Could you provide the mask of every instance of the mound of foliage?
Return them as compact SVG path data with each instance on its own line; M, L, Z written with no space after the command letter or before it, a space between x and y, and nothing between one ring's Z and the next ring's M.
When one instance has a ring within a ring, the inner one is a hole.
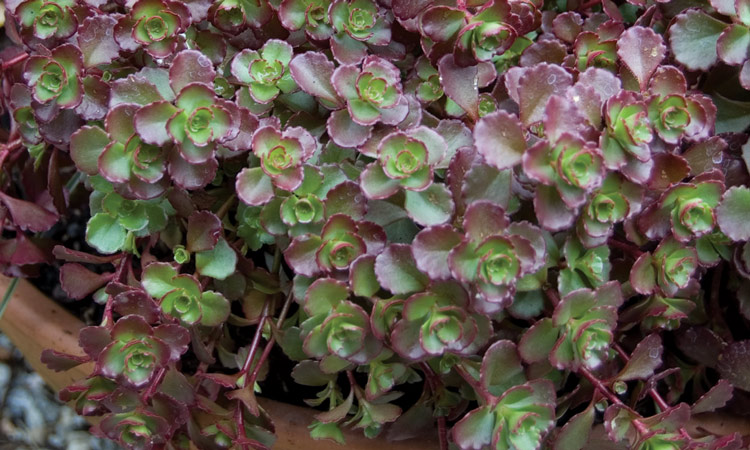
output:
M11 122L0 156L2 168L0 263L6 275L33 278L52 264L68 297L102 304L101 324L80 330L81 357L46 351L43 360L58 371L92 361L92 375L60 392L82 415L103 417L93 430L130 448L270 448L275 440L273 420L255 398L267 379L287 379L318 395L305 401L320 410L309 429L314 438L344 442L344 426L396 440L435 432L441 449L582 449L593 433L613 441L611 449L747 449L748 438L731 429L697 425L703 416L746 414L750 398L750 150L744 130L750 123L746 89L750 87L750 1L746 0L558 0L186 0L8 0L4 33L14 44L2 51L2 106ZM85 240L72 249L54 244L54 227L80 209L87 210Z

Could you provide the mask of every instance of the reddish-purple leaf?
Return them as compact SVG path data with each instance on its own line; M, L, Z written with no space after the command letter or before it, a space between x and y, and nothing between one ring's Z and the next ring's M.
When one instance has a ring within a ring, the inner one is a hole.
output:
M445 55L440 60L438 64L438 68L440 75L441 83L446 95L463 109L468 114L470 118L476 121L479 117L478 71L477 66L460 67L456 64L452 55Z
M51 370L58 372L66 371L86 362L90 361L90 357L71 355L50 349L43 349L41 356L41 362L47 366Z
M446 263L450 251L460 243L462 236L450 225L438 225L424 229L417 234L412 245L412 250L418 268L425 273L432 279L448 279L451 275L449 266Z
M571 86L573 78L567 71L560 66L542 63L528 68L524 68L518 84L518 101L520 109L520 117L523 124L529 126L542 120L547 102L552 95L563 95L567 88Z
M89 295L104 285L112 278L113 274L109 273L98 274L91 271L79 264L75 263L66 263L60 269L60 281L62 289L73 299L80 300Z
M475 145L478 153L483 156L486 162L497 169L511 168L521 162L523 153L526 147L526 143L520 121L517 117L504 111L497 111L480 119L475 128L474 133Z
M722 379L707 392L698 399L693 405L691 409L691 414L699 414L705 412L711 412L724 406L733 398L733 385L726 380Z
M194 252L205 251L213 249L221 235L222 225L220 220L216 215L209 211L196 211L188 218L187 235L187 245L186 247L189 252Z
M36 232L46 231L58 222L59 218L58 214L52 212L34 203L27 201L14 198L0 191L0 200L8 210L15 224L21 229Z
M119 56L120 48L114 38L114 29L117 21L114 17L106 15L94 15L83 21L79 28L78 41L79 46L83 54L84 65L88 68L103 64L108 64L113 60Z
M617 42L617 53L621 60L631 72L639 82L641 90L645 89L652 75L666 55L666 46L664 45L662 37L651 29L639 26L635 26L626 30L619 38Z
M324 101L326 106L330 106L336 108L344 105L331 84L331 80L335 65L323 53L315 52L307 52L297 56L290 61L289 68L292 77L302 90L311 95L319 98Z
M654 372L662 363L662 356L664 349L660 338L658 334L650 334L638 343L629 360L616 378L622 381L628 381L636 379L646 379L654 374Z
M717 368L721 376L737 388L750 392L750 340L744 340L729 344L719 356Z
M377 256L375 264L375 272L380 285L394 294L404 294L423 290L428 285L429 280L425 274L418 270L410 245L404 244L390 244L381 254Z
M197 82L205 84L213 88L213 84L216 73L210 59L201 52L196 50L182 50L174 59L169 70L170 85L175 93L179 93L188 84Z

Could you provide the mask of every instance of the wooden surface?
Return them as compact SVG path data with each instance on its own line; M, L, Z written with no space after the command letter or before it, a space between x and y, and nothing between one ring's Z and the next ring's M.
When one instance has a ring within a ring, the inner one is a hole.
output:
M83 354L78 345L78 332L83 325L81 321L44 295L25 280L20 280L3 316L0 320L0 330L9 337L14 344L24 355L29 363L40 376L56 391L86 377L92 371L92 364L83 365L62 373L51 371L40 360L41 352L47 348L73 354ZM347 448L351 450L378 450L386 447L390 450L405 450L438 449L436 433L423 439L413 439L397 442L386 442L382 439L371 440L364 437L361 430L343 430L347 443L346 447L339 446L330 441L317 441L310 438L308 427L317 412L311 409L287 404L267 399L259 398L260 404L273 418L278 438L273 450L331 450ZM6 291L11 279L0 275L0 299Z
M90 364L82 365L65 372L55 372L47 368L40 360L41 352L46 348L73 354L83 354L78 345L78 332L83 325L81 321L46 296L25 280L20 280L12 297L0 321L0 329L24 355L33 369L56 391L83 378L91 372L93 366ZM0 275L0 299L5 294L11 279Z

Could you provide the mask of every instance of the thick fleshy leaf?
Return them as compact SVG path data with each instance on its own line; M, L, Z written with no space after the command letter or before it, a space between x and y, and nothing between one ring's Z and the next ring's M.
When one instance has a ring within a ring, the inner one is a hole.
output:
M547 359L557 340L559 335L559 330L554 325L551 319L545 318L535 323L522 337L518 347L520 355L527 363L531 363Z
M456 64L452 55L447 55L442 57L438 64L438 68L440 75L441 83L446 95L463 109L473 120L477 120L479 116L478 70L476 66L460 67Z
M719 227L724 234L734 241L745 241L750 240L750 227L748 224L748 217L750 217L750 188L743 186L736 186L727 190L724 194L721 203L716 210L716 216Z
M142 277L142 284L147 293L158 300L176 287L173 283L173 278L177 276L178 272L174 267L166 263L157 262L148 265L144 270Z
M70 298L78 300L82 299L89 295L107 283L112 277L112 273L107 272L100 274L95 273L89 270L80 264L74 263L66 263L60 269L60 285Z
M429 226L442 224L448 222L452 216L454 211L454 205L450 191L442 184L438 183L434 183L426 189L422 191L415 191L407 190L405 193L404 207L411 218L418 224L424 226Z
M200 323L205 326L216 326L221 324L227 320L230 312L230 306L229 302L222 294L212 291L207 291L202 294L200 302L201 306L201 314L202 312Z
M163 101L150 104L138 110L134 117L134 127L143 142L159 146L163 146L172 139L167 131L167 123L177 110L170 102Z
M688 69L705 71L715 64L717 57L717 41L725 28L726 24L710 16L699 9L689 9L675 18L669 30L671 48L676 60L685 65Z
M588 442L594 420L596 416L596 412L593 405L589 405L585 410L572 417L562 428L559 434L555 437L554 450L581 450Z
M446 263L450 251L461 242L462 235L450 225L445 224L426 228L417 234L412 245L412 250L418 268L425 273L432 279L448 279L451 275L449 266Z
M24 200L14 198L0 191L0 202L7 208L14 223L21 229L36 232L46 231L58 222L59 218L58 214L52 212L34 203Z
M481 118L477 124L474 131L475 146L478 152L488 164L498 169L510 168L521 162L523 153L526 147L523 131L520 122L517 117L504 111L497 111Z
M707 392L696 401L691 408L691 414L695 415L705 412L711 412L724 406L733 398L733 385L726 380L722 379Z
M311 95L319 98L324 101L324 105L332 107L339 107L344 105L332 85L331 80L334 69L334 63L327 58L323 53L315 52L306 52L293 58L289 64L289 69L292 77L302 90Z
M187 84L198 82L203 83L213 88L213 84L216 73L213 67L211 60L201 52L196 50L182 50L174 59L170 68L170 85L175 93L179 93Z
M482 363L481 376L481 381L484 386L492 395L499 396L512 387L518 385L523 384L526 380L516 346L512 341L506 340L500 340L489 347L484 355Z
M641 90L645 89L652 75L659 65L665 56L666 50L662 37L651 29L639 26L634 26L625 31L617 40L617 53L621 60L628 68L636 78L640 84Z
M377 256L375 263L375 272L380 285L394 294L404 294L421 291L427 286L429 279L417 267L411 250L411 246L404 244L391 244L381 254Z
M225 239L220 238L214 247L210 250L198 252L196 254L196 268L201 275L210 277L221 280L225 279L234 273L238 258L234 249L229 245Z
M617 376L617 380L628 381L636 379L646 379L652 376L657 368L662 364L662 356L664 349L659 334L651 334L639 342L625 366Z
M89 357L66 354L50 349L44 349L41 354L41 362L47 366L51 370L58 372L66 371L78 366L90 360Z
M119 56L120 48L114 38L114 28L118 21L111 16L103 15L95 15L85 19L79 28L78 41L79 47L83 54L83 59L85 67L93 67L102 64L109 64L111 61Z
M110 254L122 249L126 242L128 232L119 222L117 218L105 213L97 213L88 221L87 228L86 239L88 243L102 253Z
M306 312L312 316L319 315L327 315L331 313L337 305L349 297L349 289L345 283L331 278L321 278L312 283L306 292L304 303L304 308Z
M518 94L521 120L524 125L528 126L542 120L547 102L552 95L564 95L565 90L572 85L572 76L560 66L542 63L524 70L523 75L518 84Z
M722 377L728 381L737 388L750 392L750 340L744 340L729 344L722 352L719 356L717 368Z
M220 238L222 227L220 219L214 214L209 211L196 211L188 217L187 236L187 245L186 247L189 252L195 252L206 251L214 248Z
M239 198L248 205L257 206L265 204L273 198L274 194L273 184L270 177L267 176L259 166L252 168L245 168L237 175L236 186L237 193Z
M363 126L353 121L346 109L342 109L331 113L327 121L327 131L332 140L337 144L343 147L357 147L365 143L372 133L372 126Z
M70 151L71 157L79 170L89 175L96 175L98 172L98 160L105 147L110 143L110 139L106 132L98 127L88 126L84 126L71 136Z

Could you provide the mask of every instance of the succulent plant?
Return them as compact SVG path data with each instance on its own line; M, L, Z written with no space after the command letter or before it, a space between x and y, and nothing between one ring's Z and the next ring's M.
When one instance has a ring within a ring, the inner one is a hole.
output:
M43 361L58 371L91 362L91 376L61 391L81 415L102 417L94 431L130 448L273 448L274 422L255 395L274 395L279 385L317 409L310 436L345 443L345 428L398 440L435 432L438 449L582 449L602 425L612 445L638 449L695 448L731 450L747 447L740 434L689 424L711 411L738 412L749 390L750 250L749 33L746 1L697 2L485 0L217 0L14 0L5 3L2 101L0 217L0 267L5 275L28 278L58 272L61 291L93 312L80 336L81 354L45 351Z

